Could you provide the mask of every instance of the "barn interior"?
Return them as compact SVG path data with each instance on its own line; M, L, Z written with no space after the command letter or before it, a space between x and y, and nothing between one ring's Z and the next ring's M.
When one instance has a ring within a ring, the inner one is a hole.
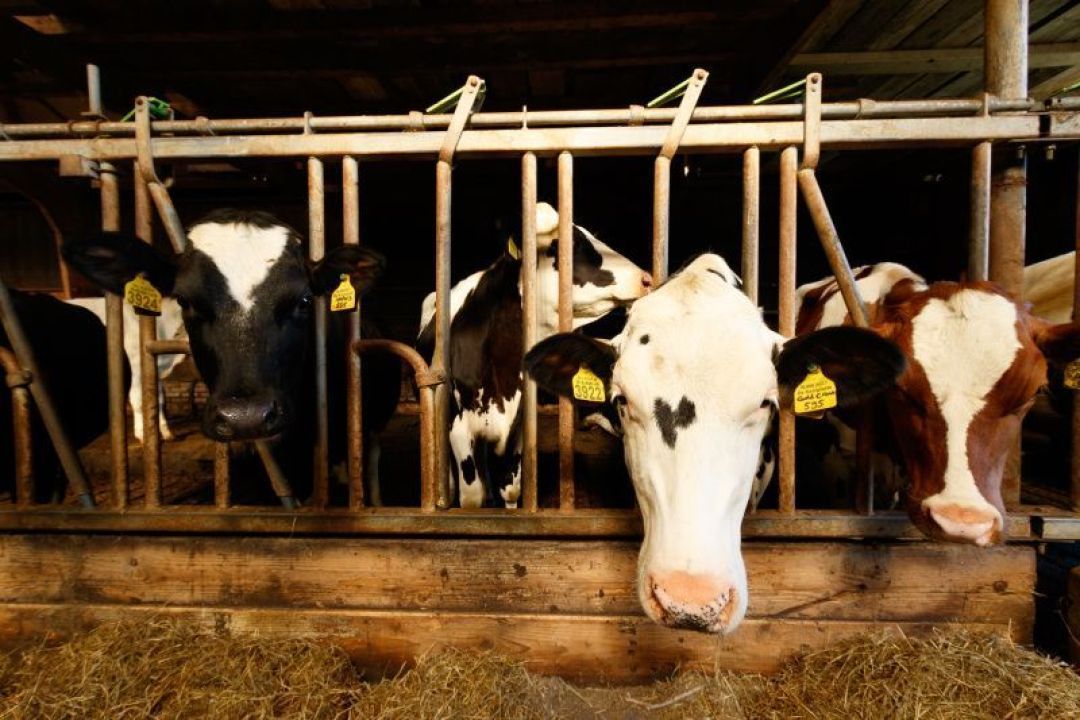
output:
M657 0L561 2L550 0L212 0L194 9L184 3L131 4L117 0L0 0L0 125L77 120L87 111L86 64L99 66L106 117L122 119L140 94L165 100L177 119L399 114L425 109L475 73L487 81L483 111L621 108L648 102L701 67L711 73L699 105L745 105L817 71L824 75L824 101L979 97L983 89L984 1L980 0L763 0L741 3ZM899 261L931 280L962 278L968 265L971 153L967 146L920 149L824 150L817 171L851 266ZM360 164L360 241L387 255L387 272L363 308L393 339L413 343L422 300L435 286L435 202L431 162L374 160ZM61 271L57 242L95 232L100 223L98 191L84 178L61 178L52 162L0 163L0 269L11 288L76 297L96 294L87 281ZM249 159L163 162L158 166L185 225L219 207L258 208L274 214L303 233L307 225L307 171L303 160ZM708 250L737 262L741 248L742 162L740 154L678 154L671 175L671 268ZM575 220L644 268L649 265L652 237L653 157L584 158L575 165ZM516 159L456 161L454 169L452 267L455 281L490 264L520 230L520 165ZM1007 148L1027 165L1026 261L1031 263L1071 251L1076 247L1080 156L1075 145ZM189 360L166 380L166 412L180 439L165 446L166 502L207 504L213 500L212 444L200 437L194 419L203 396ZM1080 1L1030 0L1028 96L1037 101L1069 96L1080 83ZM1029 425L1024 447L1025 502L1068 508L1070 429L1066 416L1047 399L1044 408L1058 419ZM578 506L633 508L634 498L617 443L598 430L580 430L577 461ZM386 504L415 507L419 500L416 398L409 378L403 378L401 411L384 436L383 474ZM765 316L775 327L779 278L776 260L779 248L777 154L762 155L760 296ZM807 211L799 206L797 280L801 285L831 272ZM559 479L552 415L541 419L540 506L558 507ZM811 459L800 462L799 508L848 507L850 489L820 488ZM342 243L341 162L327 159L327 246ZM102 498L108 497L109 445L105 436L82 453ZM538 197L556 202L555 157L539 157ZM234 456L234 477L262 472L251 451ZM274 498L264 482L236 501L265 504ZM132 450L132 501L139 500L139 453ZM121 194L129 197L133 175L121 167ZM170 245L159 220L154 241L164 252ZM775 482L762 507L777 507ZM132 230L132 214L124 211L123 227Z

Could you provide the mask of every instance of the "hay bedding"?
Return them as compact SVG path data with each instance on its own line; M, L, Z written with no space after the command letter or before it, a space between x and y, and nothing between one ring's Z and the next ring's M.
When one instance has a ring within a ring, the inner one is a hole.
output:
M639 687L579 688L558 679L533 675L522 665L491 655L445 649L422 658L415 668L383 682L365 683L341 649L311 641L231 637L164 620L106 625L57 646L37 646L20 654L0 655L0 718L119 720L139 718L233 720L244 718L325 718L366 720L612 718L632 720L683 718L928 718L1080 718L1080 678L1066 667L998 638L972 634L962 630L944 630L923 641L885 633L860 637L791 659L777 676L683 673L667 681Z

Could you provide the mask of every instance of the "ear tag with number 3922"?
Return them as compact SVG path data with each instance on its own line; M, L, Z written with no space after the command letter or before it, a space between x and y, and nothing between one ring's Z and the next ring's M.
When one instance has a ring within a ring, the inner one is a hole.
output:
M796 414L805 414L821 412L837 406L837 391L835 383L826 376L818 366L812 366L804 379L797 387L794 393L793 404L793 409Z
M124 285L124 300L133 307L136 313L141 315L156 316L161 315L162 297L161 293L145 278L144 274L140 273L133 279Z
M572 379L572 386L574 398L582 401L598 403L603 403L606 399L604 384L601 379L585 366L581 366Z
M340 277L341 281L339 285L333 292L331 298L330 308L332 312L351 311L356 308L356 293L354 288L351 283L349 275L343 273Z

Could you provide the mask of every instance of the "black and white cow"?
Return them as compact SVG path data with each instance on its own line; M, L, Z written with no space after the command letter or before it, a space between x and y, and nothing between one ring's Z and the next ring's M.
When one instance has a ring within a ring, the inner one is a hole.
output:
M840 405L854 405L891 385L904 369L904 357L893 343L867 331L846 327L826 329L788 342L766 326L757 307L737 288L737 278L722 258L708 253L697 258L663 285L631 305L626 328L609 344L571 333L556 335L538 343L525 357L525 367L540 386L572 399L572 378L585 366L603 381L607 400L617 411L623 434L624 454L644 520L645 535L638 566L638 595L648 616L665 625L718 633L729 633L741 623L748 603L747 578L741 552L740 526L748 501L766 429L776 406L789 407L794 389L815 365L836 383Z
M313 412L313 363L308 348L312 345L314 297L328 295L347 273L359 295L368 290L385 267L382 256L367 248L345 245L329 251L319 263L307 260L299 233L265 212L222 209L207 215L188 229L189 248L178 256L165 256L135 238L112 234L64 246L65 260L104 289L121 293L125 283L141 273L164 295L173 297L181 308L195 363L210 392L201 423L204 434L217 441L250 440L284 435L309 452ZM393 413L397 402L400 373L397 359L374 356L363 364L365 431L378 431ZM343 322L330 322L327 357L329 377L342 377L346 357ZM310 475L309 454L293 464L306 470L288 474L302 479ZM330 393L332 418L344 410L339 393ZM333 432L331 453L343 439ZM331 428L344 428L344 422L331 421Z
M76 448L83 447L108 429L108 405L106 339L104 327L91 311L65 303L51 296L11 291L15 308L33 351L42 379L47 385L69 438ZM36 480L34 501L39 502L60 501L66 483L52 445L35 409L31 416L31 449ZM13 489L13 437L11 395L5 387L0 389L0 487L9 492ZM12 349L4 330L0 325L0 347Z
M506 252L488 268L470 275L452 288L450 300L451 316L450 361L454 405L449 433L452 458L450 486L459 490L461 507L502 504L516 508L520 493L522 360L520 260ZM573 252L573 325L576 329L648 293L652 277L579 225L574 225ZM537 274L538 338L542 339L558 331L558 213L549 203L538 203L536 220L538 263ZM430 358L434 344L434 293L424 299L417 347Z

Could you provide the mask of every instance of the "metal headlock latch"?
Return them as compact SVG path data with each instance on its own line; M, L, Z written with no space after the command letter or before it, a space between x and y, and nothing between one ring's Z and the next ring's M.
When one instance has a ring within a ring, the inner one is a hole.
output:
M183 252L187 244L186 232L172 202L164 183L159 179L154 164L154 158L152 153L150 115L150 99L146 96L139 96L136 100L134 112L137 166L140 176L147 185L154 202L175 252Z
M451 163L459 142L468 120L472 113L479 111L486 93L486 85L485 81L474 75L469 76L465 84L453 93L427 108L426 113L436 113L454 107L454 113L442 144L439 154L439 162Z
M661 106L681 95L682 100L666 136L659 155L670 160L676 153L698 103L709 74L706 70L699 68L694 71L692 76L673 88L649 102L647 106L649 109Z

